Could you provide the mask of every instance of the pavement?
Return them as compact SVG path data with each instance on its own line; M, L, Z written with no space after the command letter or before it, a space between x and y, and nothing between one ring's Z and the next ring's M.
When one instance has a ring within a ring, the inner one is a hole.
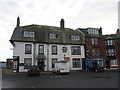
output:
M12 69L3 68L1 69L2 73L9 74L26 74L26 72L13 72ZM41 74L39 75L44 75L42 76L46 75L49 75L54 73L51 71L43 71L39 73ZM110 70L112 69L107 69L103 72L118 72L120 70L116 69L114 69ZM88 72L86 71L69 71L72 72Z
M26 74L26 72L13 72L12 69L2 68L2 73L11 74ZM53 72L44 71L46 72L39 72L42 74L49 74Z

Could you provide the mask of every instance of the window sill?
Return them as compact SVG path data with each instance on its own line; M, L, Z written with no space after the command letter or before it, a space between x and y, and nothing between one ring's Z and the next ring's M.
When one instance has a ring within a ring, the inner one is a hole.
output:
M27 54L33 54L31 53L24 53Z
M113 66L119 66L117 65L111 65L111 66L115 67Z
M74 55L82 55L80 54L71 54Z
M57 53L52 53L52 55L57 55Z

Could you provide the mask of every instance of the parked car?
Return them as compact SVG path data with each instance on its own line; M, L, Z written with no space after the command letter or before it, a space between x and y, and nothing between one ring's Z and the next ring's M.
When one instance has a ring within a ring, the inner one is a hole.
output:
M59 74L64 73L69 73L70 71L69 66L69 62L60 61L55 63L55 67L53 69L53 73Z
M87 69L88 71L99 72L104 72L104 61L102 60L87 60Z
M40 75L40 71L38 66L34 65L33 66L29 66L28 69L27 75L32 76L39 76Z
M88 70L95 72L103 72L104 71L104 67L102 67L98 65L93 65L93 67L92 67Z

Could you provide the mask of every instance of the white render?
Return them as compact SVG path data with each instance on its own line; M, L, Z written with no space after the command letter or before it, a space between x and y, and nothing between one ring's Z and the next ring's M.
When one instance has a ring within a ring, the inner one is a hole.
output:
M19 63L24 63L24 58L32 58L32 66L33 64L33 60L37 60L34 62L36 62L35 64L37 65L37 61L38 60L34 59L34 54L33 56L34 52L35 49L35 57L37 57L38 53L38 46L40 45L44 45L44 55L46 56L45 65L46 65L44 69L46 71L50 71L54 70L52 68L52 58L57 58L58 61L63 60L65 56L66 57L70 57L70 70L82 70L82 59L85 58L85 54L84 51L85 53L84 49L84 45L70 45L54 44L44 44L38 43L34 44L31 42L14 42L15 46L14 44L13 55L14 56L19 56ZM81 50L81 55L71 55L71 46L80 46ZM80 58L81 66L81 68L73 68L72 61L73 58ZM25 44L32 44L32 54L25 54ZM56 45L57 47L57 55L52 55L52 50L51 52L52 46L52 45ZM27 69L24 69L24 66L19 66L19 72L27 72ZM62 47L67 47L68 50L67 53L63 53L62 51ZM35 48L34 50L34 46L35 44Z

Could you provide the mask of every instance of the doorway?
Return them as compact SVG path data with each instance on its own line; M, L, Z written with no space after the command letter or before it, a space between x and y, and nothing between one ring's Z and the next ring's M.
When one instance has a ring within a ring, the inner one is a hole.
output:
M13 64L13 72L19 72L19 56L13 56L13 61L14 59Z
M40 70L40 71L44 71L44 65L45 67L44 63L44 59L40 59L39 61L38 59L38 66Z
M106 62L106 69L110 69L110 61L108 59Z

